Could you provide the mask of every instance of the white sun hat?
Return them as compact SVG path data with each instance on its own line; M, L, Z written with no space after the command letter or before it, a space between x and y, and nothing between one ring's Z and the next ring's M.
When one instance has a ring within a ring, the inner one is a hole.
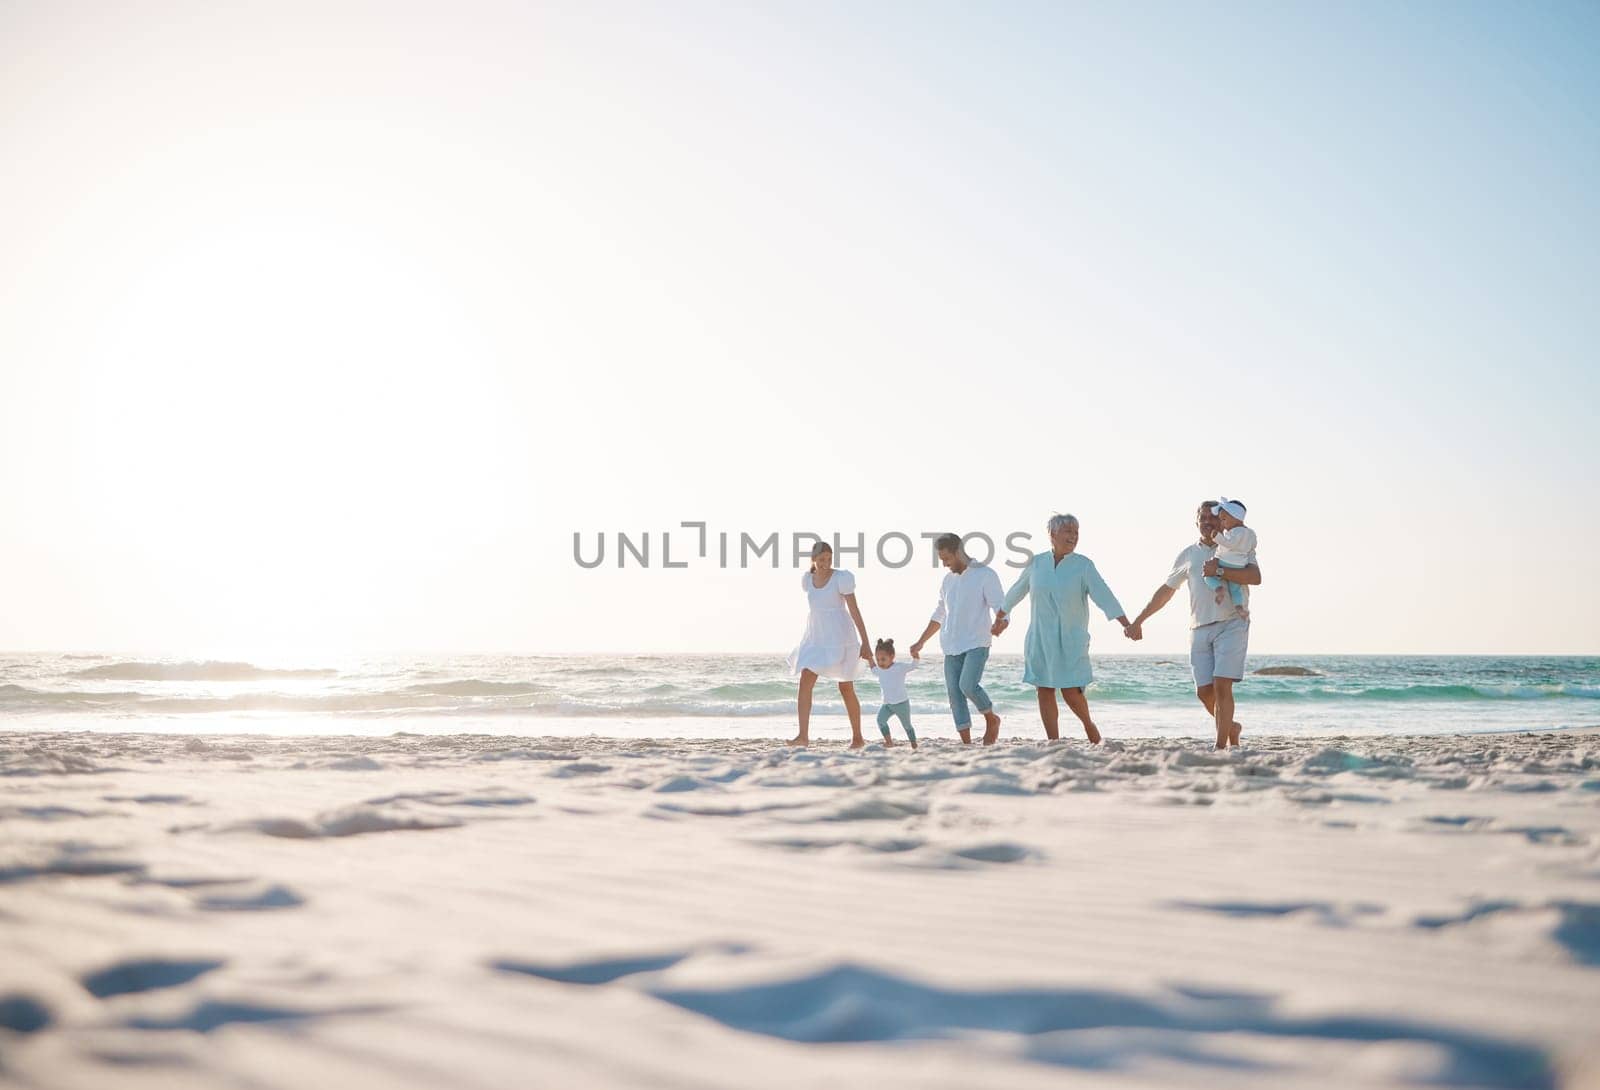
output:
M1246 514L1246 507L1242 502L1222 497L1219 503L1212 508L1212 514L1218 514L1226 510L1233 517L1243 522Z

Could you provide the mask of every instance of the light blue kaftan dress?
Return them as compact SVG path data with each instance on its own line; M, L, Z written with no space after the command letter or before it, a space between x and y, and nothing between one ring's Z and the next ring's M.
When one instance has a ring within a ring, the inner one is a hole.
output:
M1088 603L1090 597L1110 620L1126 613L1090 560L1077 553L1066 554L1057 565L1052 550L1035 555L1003 599L1007 617L1022 599L1032 594L1032 610L1024 646L1024 682L1037 687L1063 689L1087 686L1093 678L1089 656Z

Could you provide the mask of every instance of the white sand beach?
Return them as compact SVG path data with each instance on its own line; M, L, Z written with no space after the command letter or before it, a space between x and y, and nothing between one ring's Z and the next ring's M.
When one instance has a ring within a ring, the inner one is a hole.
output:
M7 733L0 744L0 1083L21 1087L920 1087L1600 1087L1600 733L1570 732L1497 736L1271 740L1215 755L1204 739L962 748L950 742L853 754L830 742L800 753L769 743L431 737L335 738Z

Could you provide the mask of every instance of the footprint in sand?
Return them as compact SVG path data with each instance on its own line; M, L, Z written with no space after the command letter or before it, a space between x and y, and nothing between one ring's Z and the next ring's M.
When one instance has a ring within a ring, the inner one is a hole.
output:
M0 996L0 1028L23 1034L34 1033L48 1026L53 1020L51 1012L44 1004L29 995L13 993Z
M1338 927L1347 926L1361 917L1379 915L1386 911L1384 906L1362 902L1346 904L1324 901L1257 902L1247 901L1199 902L1191 901L1173 901L1168 907L1219 914L1244 919L1282 918L1304 914L1315 917L1320 924Z
M1433 815L1424 817L1420 820L1426 824L1470 831L1482 830L1495 820L1490 817L1469 815Z
M82 810L71 807L52 805L39 806L5 807L0 808L0 821L14 819L43 822L52 822L101 817L112 817L121 816L115 811Z
M103 801L132 803L142 805L204 805L187 796L179 794L145 794L136 796L122 795L101 795Z
M630 988L738 1031L805 1045L952 1039L971 1049L998 1046L1008 1055L1094 1073L1178 1057L1236 1067L1249 1063L1229 1048L1239 1034L1348 1047L1357 1056L1377 1041L1428 1046L1440 1056L1437 1082L1504 1089L1555 1086L1552 1058L1540 1045L1412 1019L1278 1014L1274 997L1239 990L1175 988L1154 996L1084 988L952 989L856 964L840 964L797 976L719 988L671 988L653 974L680 964L692 950L553 966L501 961L491 967L560 983Z
M157 1031L187 1030L204 1034L231 1025L276 1022L299 1022L339 1015L384 1013L387 1008L372 1006L323 1009L300 1009L208 1000L196 1004L185 1012L168 1017L138 1016L126 1020L123 1025L131 1029Z
M253 831L269 836L292 839L313 839L325 837L341 837L393 831L425 831L458 827L463 824L459 819L443 814L413 814L397 807L359 805L319 815L310 821L294 818L266 818L227 826L223 831Z
M490 808L499 807L511 807L535 804L537 800L532 796L516 794L500 794L464 795L451 791L432 791L395 794L366 800L366 805L382 807L398 803L416 803L439 806L457 806Z
M72 852L67 852L38 864L21 863L0 866L0 885L14 883L48 877L96 877L114 875L141 874L147 869L145 864L125 859L88 857Z
M792 851L822 851L843 847L855 848L871 852L893 854L913 851L924 846L925 840L911 837L865 838L833 837L790 837L751 840L755 844Z
M1485 919L1523 916L1545 932L1549 939L1563 948L1579 965L1600 966L1600 904L1568 901L1554 901L1541 904L1527 904L1510 900L1478 901L1457 914L1419 916L1412 922L1415 927L1433 930L1448 929Z
M751 947L733 943L717 943L688 949L559 964L543 963L504 958L491 961L489 966L498 971L535 977L559 983L592 986L608 984L628 977L665 970L697 954L736 956L750 952Z
M1522 835L1530 844L1577 846L1588 842L1588 838L1560 826L1515 826L1498 830L1501 834Z
M305 904L304 899L292 890L282 885L271 885L253 892L233 894L217 894L196 898L195 907L205 911L265 911L299 907Z
M143 992L183 985L224 965L223 960L207 960L135 959L117 963L100 970L84 975L79 981L87 991L99 998Z
M1008 842L995 842L954 849L950 854L958 858L978 862L1004 864L1033 860L1040 857L1040 853L1024 845Z

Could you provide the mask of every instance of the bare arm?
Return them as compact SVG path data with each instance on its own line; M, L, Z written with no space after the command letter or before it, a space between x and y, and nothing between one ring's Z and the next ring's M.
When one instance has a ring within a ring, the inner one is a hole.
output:
M869 637L854 594L842 595L861 640L861 657L872 661Z
M1258 565L1250 564L1243 568L1228 568L1220 566L1214 558L1205 562L1204 575L1214 576L1225 582L1254 586L1261 584L1261 573Z
M1085 575L1085 580L1087 595L1109 618L1117 621L1126 630L1131 627L1125 612L1094 564L1089 560Z
M1142 639L1142 625L1144 621L1164 607L1173 598L1177 588L1164 584L1159 587L1145 607L1131 624L1125 625L1124 632L1129 639L1137 641Z
M927 626L921 636L910 648L910 652L913 659L920 659L920 653L924 645L941 627L943 621L947 615L946 609L945 594L949 576L941 585L939 598L934 611Z
M995 610L994 623L991 628L991 635L998 637L1010 625L1009 614L1029 593L1031 585L1031 569L1032 565L1031 560L1029 565L1023 568L1012 588L1005 594L1000 607Z

